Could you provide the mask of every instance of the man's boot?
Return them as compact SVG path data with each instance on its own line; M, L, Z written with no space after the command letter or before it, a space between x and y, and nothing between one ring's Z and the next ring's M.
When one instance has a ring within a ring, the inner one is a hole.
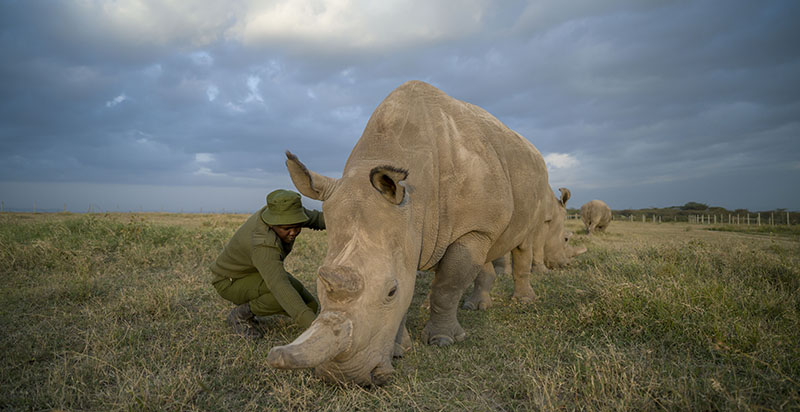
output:
M245 303L237 306L232 310L227 317L227 323L230 325L234 332L242 336L254 339L262 337L262 333L256 328L255 321L255 315L251 312L249 303Z

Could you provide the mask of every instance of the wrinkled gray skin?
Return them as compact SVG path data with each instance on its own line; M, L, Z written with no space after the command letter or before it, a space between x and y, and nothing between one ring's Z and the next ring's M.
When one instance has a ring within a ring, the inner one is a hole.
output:
M393 371L392 359L411 347L404 320L412 298L417 270L434 270L430 296L430 317L420 337L427 344L445 346L464 339L466 335L456 316L461 295L487 265L510 250L514 255L514 274L521 295L534 296L528 280L533 260L543 264L546 232L539 227L552 218L552 194L544 161L536 147L481 108L449 97L435 87L413 80L398 87L376 108L346 163L341 179L331 178L310 171L292 154L287 151L287 166L295 186L303 195L323 202L329 244L327 254L318 273L317 290L322 310L310 328L289 345L272 347L267 361L276 368L314 368L319 375L335 381L349 381L364 385L383 384Z
M567 244L573 233L564 230L564 224L566 216L566 203L570 196L570 191L565 188L560 188L561 199L551 195L552 200L543 204L547 211L545 221L535 227L533 236L535 240L543 243L541 254L534 253L531 270L540 273L545 273L552 269L556 269L567 265L573 257L586 252L586 247L575 247ZM493 261L483 269L475 280L472 294L464 301L463 308L471 310L484 310L492 306L490 291L498 273L504 272L505 256ZM514 273L514 291L511 298L525 302L530 302L535 296L530 284L529 275L519 275L514 272L522 269L516 267L516 261L512 249L512 273ZM539 250L536 243L533 250Z
M600 200L593 200L581 206L581 217L586 227L587 234L590 234L594 232L604 232L612 220L611 210L607 204Z

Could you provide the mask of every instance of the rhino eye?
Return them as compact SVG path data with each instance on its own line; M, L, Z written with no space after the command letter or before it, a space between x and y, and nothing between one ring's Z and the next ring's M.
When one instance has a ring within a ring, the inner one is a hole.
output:
M391 287L388 293L384 299L384 302L388 304L393 301L395 296L396 296L398 287L398 283L396 279L392 279Z

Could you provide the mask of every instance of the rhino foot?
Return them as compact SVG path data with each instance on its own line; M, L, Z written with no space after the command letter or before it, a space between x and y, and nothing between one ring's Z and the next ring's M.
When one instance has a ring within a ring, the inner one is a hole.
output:
M450 345L456 342L464 341L466 334L459 325L451 332L445 330L443 331L432 332L429 324L424 328L422 335L423 341L430 345L435 345L441 347Z
M491 297L488 296L484 297L479 297L475 298L471 297L465 300L462 306L463 309L468 310L486 310L492 306L492 301Z
M435 335L437 336L432 336L429 340L428 344L433 345L435 345L441 347L450 345L454 343L454 339L452 337L445 335Z
M523 303L530 303L535 300L536 296L532 289L522 291L515 291L511 298L514 300Z
M550 272L550 268L549 270L546 265L542 263L537 263L532 266L532 272L542 274Z

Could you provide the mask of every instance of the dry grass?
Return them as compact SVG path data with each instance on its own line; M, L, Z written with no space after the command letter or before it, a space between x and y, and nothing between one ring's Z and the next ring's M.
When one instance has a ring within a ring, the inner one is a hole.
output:
M560 410L799 410L800 401L800 243L793 237L708 231L688 224L612 223L607 234L587 236L579 233L579 222L567 222L577 234L573 241L590 249L568 268L532 278L539 299L529 306L510 301L512 281L501 275L493 292L495 306L486 312L460 311L459 317L469 336L465 342L446 348L429 347L416 340L428 316L421 305L433 275L420 275L408 319L414 347L396 366L396 377L385 387L366 389L350 385L326 385L308 371L281 371L270 368L265 359L270 347L290 341L302 331L279 318L272 321L267 339L252 342L230 334L222 320L232 306L217 296L209 284L207 267L246 215L108 214L104 215L38 214L1 214L0 219L0 264L3 268L0 299L3 354L0 363L0 410L11 410ZM303 232L286 266L313 291L315 272L325 252L326 233Z

